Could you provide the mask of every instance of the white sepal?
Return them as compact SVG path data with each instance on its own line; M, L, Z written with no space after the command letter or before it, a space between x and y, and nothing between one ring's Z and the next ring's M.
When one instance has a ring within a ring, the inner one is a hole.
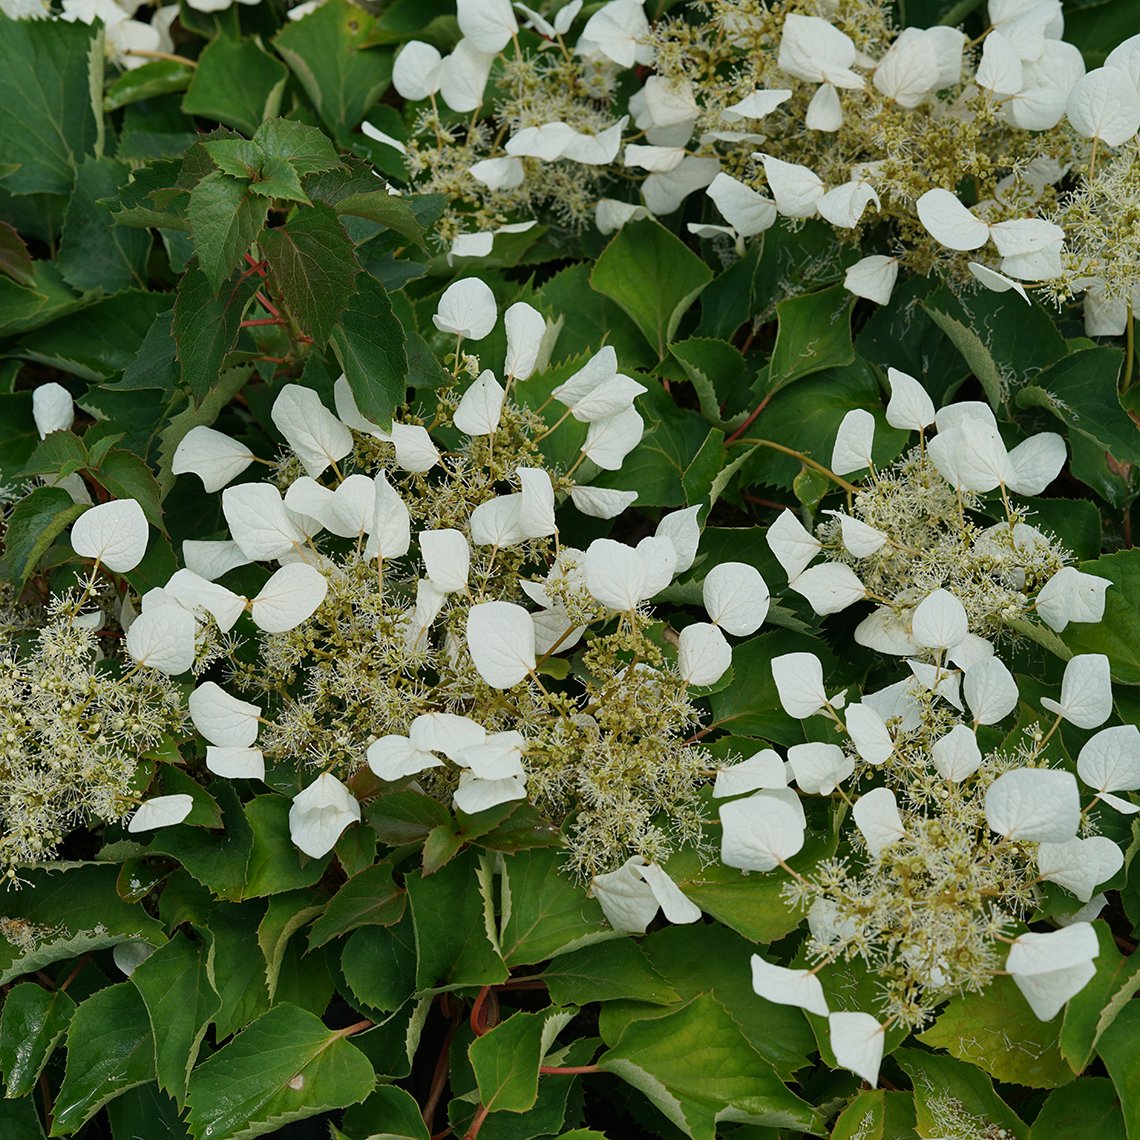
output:
M472 437L493 434L498 428L506 393L490 370L484 370L464 393L453 415L453 422L456 428Z
M713 790L714 799L735 796L765 788L782 788L787 786L785 763L773 749L766 749L738 763L718 768Z
M491 332L497 321L497 307L494 296L489 286L478 278L465 278L451 284L441 296L432 319L436 327L442 331L473 340L481 340Z
M139 664L173 676L185 672L194 663L196 624L192 613L176 603L154 607L140 614L132 623L126 635L125 643L128 654Z
M463 591L467 585L470 560L470 548L467 538L462 532L452 529L422 530L418 537L427 576L438 590L444 593Z
M193 428L180 440L173 457L171 468L173 474L193 473L200 477L205 492L216 492L245 470L255 458L248 447L209 427L198 426Z
M925 192L915 203L920 221L933 238L942 245L953 250L963 251L976 249L985 244L989 236L989 227L975 216L948 190L937 188Z
M889 302L898 277L899 269L899 258L878 254L874 254L863 258L846 269L843 285L853 295L884 305Z
M466 627L468 647L477 670L485 682L494 688L507 689L523 680L535 667L535 631L530 614L520 606L502 600L476 604L469 610Z
M272 633L281 633L294 628L310 617L323 602L328 590L328 582L322 573L304 561L284 565L274 573L251 603L251 619L261 630Z
M906 835L906 831L900 816L894 792L884 787L878 787L862 795L855 803L852 813L854 821L863 838L872 857L877 858L882 851Z
M829 1009L819 978L806 969L791 969L769 963L759 955L755 954L751 958L752 988L757 995L773 1003L793 1006L821 1016L829 1015Z
M1016 840L1057 843L1064 842L1074 837L1080 822L1079 792L1075 777L1069 771L1021 768L1007 771L998 777L986 792L985 810L988 826L1001 836Z
M771 661L771 669L781 704L787 714L797 719L803 719L815 713L829 703L824 686L822 664L815 654L808 652L796 652L775 657Z
M1042 843L1037 846L1036 859L1040 876L1067 889L1083 902L1089 902L1098 886L1112 878L1123 866L1124 854L1118 844L1104 836L1093 836L1085 838L1075 838L1059 844Z
M892 367L888 367L888 379L891 389L891 396L886 409L886 418L889 425L896 428L921 431L935 422L935 410L932 399L921 384L913 377Z
M1103 729L1090 737L1080 750L1077 762L1077 774L1084 783L1099 792L1133 791L1140 787L1140 731L1134 723Z
M833 448L831 466L836 474L842 475L873 466L872 450L875 425L874 416L864 408L855 408L846 413L838 428Z
M789 587L807 600L817 615L823 616L841 611L866 597L866 588L850 567L844 564L830 562L808 568L788 583Z
M127 829L131 834L179 824L189 815L193 807L193 798L186 794L175 794L155 797L142 803L130 820Z
M992 656L966 668L963 674L963 692L974 718L975 723L990 725L1003 719L1016 707L1019 696L1017 684L1007 667L997 658Z
M1082 654L1072 657L1066 665L1059 702L1048 698L1041 698L1042 706L1080 728L1088 729L1099 727L1112 712L1112 695L1108 657L1103 654Z
M854 772L854 760L837 745L817 742L810 742L793 746L788 749L787 758L798 787L808 794L830 795L836 787Z
M723 562L714 567L705 578L702 589L702 597L705 609L714 625L734 636L749 636L759 628L767 614L770 600L769 590L759 571L747 564L738 562Z
M983 758L974 732L966 724L958 724L933 743L931 750L931 756L934 766L943 778L953 782L960 782L975 772L981 765Z
M234 697L213 682L208 681L197 687L190 695L188 701L190 716L195 727L207 741L216 746L246 748L256 741L260 725L261 707Z
M229 747L207 746L205 762L207 769L214 774L226 778L243 778L265 780L265 765L264 754L260 749L249 747Z
M731 665L732 651L721 630L714 624L699 622L685 627L680 633L678 648L678 671L686 684L694 686L705 686L716 684Z
M720 806L719 815L722 826L721 861L727 866L748 871L771 871L801 850L805 839L805 817L799 798L795 792L786 788L761 790L748 797L731 801Z
M547 329L545 318L536 308L524 302L517 302L509 307L504 315L507 345L504 367L504 375L525 381L535 371Z
M861 1077L873 1087L877 1085L878 1075L883 1053L885 1037L884 1027L870 1014L852 1011L841 1011L829 1013L829 1040L838 1064Z
M862 760L873 765L881 765L893 754L895 745L891 735L882 716L869 705L861 702L855 702L846 707L845 722L852 743Z
M959 644L968 634L968 625L966 613L960 601L949 591L940 588L931 592L916 607L912 615L912 636L920 646L938 649L949 649Z
M822 549L820 541L805 528L790 510L785 509L769 527L765 536L767 544L786 573L790 581L798 577Z
M301 462L309 476L315 478L336 462L350 453L353 447L352 435L348 428L324 406L316 392L295 384L285 384L272 405L271 419Z

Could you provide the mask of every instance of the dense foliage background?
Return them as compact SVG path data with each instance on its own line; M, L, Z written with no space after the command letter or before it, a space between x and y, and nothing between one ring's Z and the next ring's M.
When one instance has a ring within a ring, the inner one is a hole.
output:
M611 237L546 218L523 232L497 234L489 256L453 259L436 229L449 204L440 194L388 193L407 173L398 151L360 132L362 120L404 138L414 117L390 86L394 54L411 37L450 47L459 35L451 0L326 1L296 20L271 0L209 12L180 2L168 46L129 58L112 24L0 18L0 482L4 495L4 625L13 655L36 641L17 621L74 585L78 565L66 532L86 508L59 481L77 475L91 502L135 498L152 526L147 554L115 587L137 599L182 566L182 543L224 535L220 498L173 469L176 447L193 427L215 426L267 459L282 445L270 408L286 383L314 389L329 408L342 372L365 418L434 421L456 346L430 319L451 280L478 274L503 308L522 299L562 326L549 362L517 399L531 410L604 343L648 390L638 400L645 436L619 470L596 473L593 486L637 492L636 505L613 522L571 514L560 541L580 547L603 535L640 540L667 510L709 503L700 547L706 567L730 559L757 567L777 596L764 631L736 646L731 672L700 696L706 742L718 759L815 738L782 707L768 663L781 654L811 650L825 663L828 692L886 683L894 674L871 652L853 654L848 615L821 618L793 591L761 535L779 511L843 507L843 494L821 473L843 417L860 407L875 417L875 464L890 465L908 440L884 418L887 367L918 376L934 401L988 400L1009 446L1045 429L1064 434L1070 461L1031 509L1088 572L1111 580L1104 621L1011 642L1003 654L1024 692L1011 736L1033 721L1036 694L1056 689L1071 653L1107 654L1120 721L1140 721L1140 560L1132 547L1132 507L1140 488L1133 336L1087 338L1079 311L909 275L881 307L845 292L826 224L778 225L739 250L692 236L686 223L715 220L699 194L669 217L633 220ZM1130 870L1140 837L1125 815L1103 825L1125 851L1124 868L1109 881L1095 977L1053 1021L1039 1022L1006 976L985 992L951 998L921 1035L890 1037L879 1089L833 1067L824 1020L754 994L746 963L756 949L791 963L804 933L777 880L676 852L666 869L707 918L691 926L656 923L640 941L615 935L585 887L565 872L561 837L524 801L467 816L414 789L363 788L364 816L323 858L304 857L289 840L289 801L307 780L304 758L271 766L265 786L211 778L188 730L138 756L135 792L191 795L186 821L147 835L96 820L47 842L51 863L15 866L1 903L0 1132L6 1137L406 1137L698 1137L1140 1137L1140 976L1134 958L1140 887ZM1066 36L1093 66L1139 28L1133 0L1066 1ZM987 27L981 2L898 0L901 26L962 23L971 37ZM78 409L73 425L40 438L31 393L49 381L65 386ZM658 598L661 629L693 620L701 563ZM838 850L838 817L820 812L793 867L804 874ZM856 960L833 982L857 1010L873 1005L877 979ZM1057 763L1070 768L1086 735L1066 724L1057 736ZM246 566L224 580L252 596L269 575ZM11 745L30 723L10 701L0 728ZM1047 884L1038 915L1064 913L1072 897ZM8 811L28 791L1 760ZM499 329L478 346L485 363L503 357Z

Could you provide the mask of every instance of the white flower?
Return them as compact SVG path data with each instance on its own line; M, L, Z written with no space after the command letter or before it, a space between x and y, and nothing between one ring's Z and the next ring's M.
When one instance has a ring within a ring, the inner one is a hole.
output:
M829 1013L829 1040L838 1065L859 1075L872 1086L876 1085L884 1048L885 1028L869 1014L858 1012L840 1011Z
M422 41L412 40L404 45L396 57L392 73L392 83L399 95L410 101L419 101L428 98L439 90L443 59L436 47Z
M441 296L432 319L437 329L471 340L481 340L489 334L496 324L498 313L493 293L488 285L478 278L465 278L451 284Z
M623 68L631 68L636 64L648 65L654 61L654 51L648 42L649 25L641 0L609 0L591 16L582 30L575 49L576 54L586 56L601 54Z
M699 622L685 627L679 635L678 654L678 671L687 685L704 686L715 684L731 666L732 650L720 629L714 624Z
M720 806L719 815L722 826L721 860L727 866L749 871L771 871L801 850L804 844L806 823L803 808L796 792L786 788L762 789L749 797L731 801Z
M255 456L248 447L209 427L198 426L191 429L181 440L175 450L171 468L173 474L192 473L198 475L206 492L215 492L223 488L253 462Z
M865 257L848 268L845 273L844 287L854 295L873 301L878 304L883 305L889 302L898 276L899 268L898 258L875 254Z
M1135 725L1129 724L1103 729L1088 739L1078 755L1077 772L1082 782L1097 791L1099 799L1125 814L1133 814L1140 810L1138 806L1112 793L1119 791L1130 791L1140 788L1140 732Z
M1036 612L1049 627L1058 632L1064 630L1069 622L1100 622L1104 614L1106 589L1113 584L1110 579L1084 573L1066 565L1055 573L1040 591L1035 603Z
M325 408L316 392L295 384L285 384L273 404L271 418L301 462L309 476L315 478L352 451L353 445L351 432L340 420Z
M1107 719L1112 710L1112 696L1108 658L1102 654L1075 655L1066 665L1059 702L1048 698L1040 698L1043 707L1080 728L1088 729L1097 727Z
M737 562L723 562L714 567L705 578L702 588L703 603L712 623L731 635L743 637L751 635L758 629L767 614L770 598L769 590L758 570L748 564Z
M793 1006L826 1017L830 1011L818 977L805 969L790 969L769 963L759 955L755 954L751 956L752 986L755 993L773 1003Z
M127 573L139 565L145 553L149 536L149 528L144 512L135 499L120 499L89 507L72 526L71 541L73 550L82 557L95 559L116 573Z
M798 15L793 13L785 17L778 56L778 67L787 73L809 82L830 83L835 86L856 89L863 88L863 78L851 70L856 58L856 47L850 37L819 17Z
M701 913L659 866L646 864L640 856L632 856L619 870L594 876L590 891L600 904L607 920L615 930L625 933L644 933L660 908L671 923L690 923L699 920Z
M1074 837L1080 822L1079 794L1075 777L1071 773L1059 770L1022 768L1006 771L995 780L986 793L985 808L987 822L991 829L1006 838L1036 842L1061 843Z
M193 807L193 798L185 793L155 797L142 803L130 820L127 829L131 834L173 825L180 823L189 815Z
M32 397L34 422L41 439L56 431L69 431L74 423L75 413L73 400L68 390L58 383L50 382L38 386L33 391Z
M486 683L497 689L508 689L521 681L535 669L535 630L530 614L520 606L502 600L475 604L468 612L466 630L468 647L477 670Z

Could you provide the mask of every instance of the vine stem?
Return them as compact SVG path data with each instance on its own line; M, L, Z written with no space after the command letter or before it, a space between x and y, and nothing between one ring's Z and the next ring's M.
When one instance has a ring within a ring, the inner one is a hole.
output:
M489 1113L489 1109L486 1106L480 1105L477 1110L473 1119L470 1127L462 1140L476 1140L479 1132Z
M789 456L798 460L804 465L823 475L849 493L857 493L861 489L844 479L825 466L812 459L802 452L770 440L753 437L745 437L734 440L730 446L742 446L765 447Z

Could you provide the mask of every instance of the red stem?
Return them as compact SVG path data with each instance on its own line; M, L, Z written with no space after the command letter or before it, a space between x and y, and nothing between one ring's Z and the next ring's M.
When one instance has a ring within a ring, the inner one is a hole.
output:
M769 393L749 415L742 425L731 434L725 441L726 446L744 435L761 413L771 398Z
M586 1065L584 1066L540 1066L539 1073L543 1075L550 1075L571 1076L603 1072L598 1065Z
M281 318L275 317L247 320L240 322L240 327L244 328L262 326L280 326L286 324Z
M479 1132L489 1113L489 1109L481 1104L476 1112L471 1125L464 1137L463 1140L476 1140Z

